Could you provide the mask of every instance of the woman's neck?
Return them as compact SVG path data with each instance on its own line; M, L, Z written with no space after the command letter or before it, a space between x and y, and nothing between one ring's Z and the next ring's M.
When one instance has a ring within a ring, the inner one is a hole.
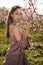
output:
M19 26L20 23L18 21L17 23L13 23L14 25Z

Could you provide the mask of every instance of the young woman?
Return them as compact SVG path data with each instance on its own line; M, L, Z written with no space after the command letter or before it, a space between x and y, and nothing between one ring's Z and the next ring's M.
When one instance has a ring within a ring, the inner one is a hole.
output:
M12 7L11 11L9 13L7 24L7 37L10 41L10 46L5 56L6 57L3 63L3 65L30 65L29 61L28 61L24 52L25 48L26 50L29 45L27 40L27 36L28 32L26 31L25 33L21 30L19 26L17 26L17 23L20 23L20 20L22 16L21 10L20 12L21 7L17 6L13 6L15 7ZM28 29L28 25L26 28Z

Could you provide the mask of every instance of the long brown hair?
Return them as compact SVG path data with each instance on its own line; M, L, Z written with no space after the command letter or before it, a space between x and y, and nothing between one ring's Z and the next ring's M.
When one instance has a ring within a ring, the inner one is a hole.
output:
M13 12L17 10L19 8L20 9L22 7L18 6L14 6L14 8L13 6L9 13L7 21L6 31L6 35L8 39L10 35L9 32L9 25L13 23L13 21L11 15L12 13L13 15Z

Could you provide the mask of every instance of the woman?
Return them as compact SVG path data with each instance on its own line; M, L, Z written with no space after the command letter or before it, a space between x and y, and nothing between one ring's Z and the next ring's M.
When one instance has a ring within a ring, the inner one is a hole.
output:
M29 45L27 39L27 33L28 35L27 30L24 34L23 32L20 28L18 25L17 27L17 23L19 23L22 16L21 10L20 12L21 7L17 6L16 6L12 7L12 8L9 14L7 24L7 38L9 38L10 42L10 46L5 56L6 58L4 62L3 61L3 65L30 65L30 63L28 61L24 52L24 50L28 48ZM28 30L28 25L27 28Z

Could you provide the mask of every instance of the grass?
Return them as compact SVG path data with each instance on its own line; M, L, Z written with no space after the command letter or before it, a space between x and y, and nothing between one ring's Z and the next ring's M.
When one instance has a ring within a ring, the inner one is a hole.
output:
M0 65L3 65L3 60L6 58L4 56L0 56Z

